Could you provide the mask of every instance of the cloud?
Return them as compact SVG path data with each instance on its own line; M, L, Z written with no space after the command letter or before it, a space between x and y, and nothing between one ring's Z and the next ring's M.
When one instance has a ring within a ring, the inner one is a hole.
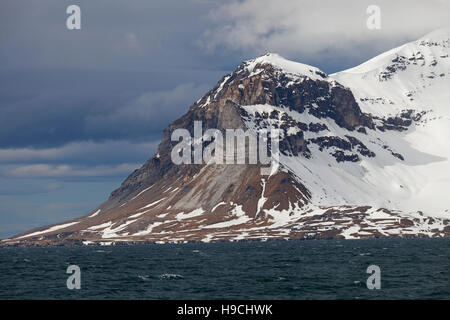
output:
M16 195L20 196L47 193L63 189L63 184L58 182L48 182L37 185L31 185L29 184L17 186L13 186L9 185L5 186L0 186L0 196L16 196Z
M322 59L338 55L360 56L362 51L384 50L407 41L414 40L435 29L448 26L450 19L450 2L446 0L415 1L407 0L392 1L382 0L373 1L361 0L324 0L320 1L296 0L273 1L269 0L242 0L225 4L210 12L210 19L217 25L205 31L202 43L203 47L213 51L229 48L255 54L266 52L276 52L289 57L302 57L306 59ZM366 21L369 16L366 12L367 7L374 4L381 8L381 30L369 30L366 26Z
M19 166L3 173L4 176L12 178L75 178L98 177L111 177L127 175L140 166L140 164L133 164L125 163L120 165L110 166L104 165L88 167L86 166L74 166L63 164L58 165L38 164Z
M126 136L131 134L136 135L136 131L141 132L144 137L146 132L154 131L158 129L162 131L161 123L168 123L178 118L183 114L187 112L189 106L201 97L209 89L209 85L196 85L193 83L183 83L169 90L151 91L143 93L131 100L106 113L102 112L98 112L88 115L85 121L86 129L90 134L94 135L98 132L104 132L113 131L121 136Z
M0 12L0 119L0 148L29 147L49 148L77 141L90 140L94 141L115 140L151 141L159 139L164 128L182 114L223 76L222 65L229 65L230 57L226 62L207 55L194 44L209 22L205 17L218 0L210 1L193 1L135 0L127 4L120 0L78 1L82 12L82 30L68 31L65 25L67 1L53 0L3 0ZM153 100L148 96L154 95L159 97L172 95L177 98L169 105L170 99ZM143 98L154 101L152 105L145 106ZM135 110L144 117L132 117Z
M131 33L133 32L129 32L125 34L125 40L128 47L133 50L139 53L142 53L143 51L141 44L136 35L137 34Z
M152 70L162 64L167 64L181 58L192 63L199 63L189 43L198 36L198 32L204 28L205 20L201 18L219 1L193 1L177 0L173 1L157 0L134 0L129 3L122 0L76 0L81 9L81 30L73 31L67 30L65 22L67 16L66 9L70 2L58 0L2 0L0 15L0 35L2 42L0 49L0 56L7 60L9 66L22 67L38 66L59 67L76 67L100 69L107 68L142 70Z
M60 147L39 149L35 148L6 148L0 149L0 163L30 163L44 162L87 163L95 163L99 164L112 163L119 163L125 160L130 161L136 160L145 161L156 151L159 141L147 143L137 143L121 140L115 141L95 142L91 141L73 142Z
M192 82L179 83L195 73L194 71L157 70L153 73L122 72L66 71L52 71L27 70L25 71L0 73L0 148L25 147L32 146L42 148L57 146L77 141L89 140L100 142L107 140L154 141L160 139L162 130L171 122L188 111L189 106L203 95L219 79L218 72L206 73L199 71L200 75L205 75L212 80L210 84L196 84Z

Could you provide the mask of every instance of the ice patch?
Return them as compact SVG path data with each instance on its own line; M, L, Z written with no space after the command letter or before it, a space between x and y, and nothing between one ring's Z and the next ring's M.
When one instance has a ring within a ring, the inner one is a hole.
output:
M165 199L166 199L165 197L161 199L151 203L139 209L140 210L150 207L151 207L159 203Z
M20 237L14 238L16 239L20 239L34 236L59 230L63 229L68 227L80 223L78 222L73 222L69 223L55 226L52 227L43 231L39 231L29 234Z
M130 200L133 200L135 199L145 192L152 188L154 185L151 186L145 189L138 194L134 197Z
M92 214L93 215L88 216L89 218L94 217L98 215L100 213L101 209L98 209L97 211Z
M177 214L175 218L178 220L182 220L191 218L202 215L204 212L204 211L201 207L200 209L196 209L189 213L186 213L186 214L182 212L178 214Z

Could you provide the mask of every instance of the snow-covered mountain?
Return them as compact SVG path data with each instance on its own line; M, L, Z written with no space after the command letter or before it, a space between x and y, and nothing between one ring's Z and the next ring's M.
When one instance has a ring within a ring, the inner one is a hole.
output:
M121 242L173 242L256 239L339 238L442 236L450 236L450 204L446 194L450 188L450 46L450 30L443 29L431 33L418 40L386 52L354 68L330 75L314 67L291 61L270 53L242 63L235 71L223 77L215 87L190 107L189 112L165 129L157 153L128 177L106 202L86 216L54 226L39 228L3 241L7 245L116 243ZM171 141L171 135L177 128L186 128L193 134L195 120L202 120L204 130L216 128L222 131L239 128L256 132L264 128L273 127L281 129L279 169L267 176L261 175L260 165L252 164L175 165L169 156L176 142Z
M420 119L416 119L411 126L400 134L384 134L378 138L404 156L405 160L389 165L380 163L374 172L370 166L371 175L365 175L366 181L375 185L384 195L377 199L387 199L379 205L389 206L404 211L420 210L434 217L448 218L449 201L446 196L450 186L450 148L448 142L450 138L450 29L442 29L433 32L415 41L389 51L374 58L354 68L330 75L333 79L350 88L362 111L377 117L388 118L412 109L414 114L421 115Z

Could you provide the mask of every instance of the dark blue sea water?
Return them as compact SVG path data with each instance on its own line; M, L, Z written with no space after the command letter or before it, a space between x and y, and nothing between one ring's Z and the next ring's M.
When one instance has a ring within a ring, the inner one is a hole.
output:
M375 239L371 240L323 241L289 241L162 245L30 248L0 248L0 299L450 299L450 239ZM67 277L66 270L69 265L78 265L81 270L81 290L68 290L66 284ZM368 265L378 265L381 271L381 290L367 290L366 281L369 276L366 272Z

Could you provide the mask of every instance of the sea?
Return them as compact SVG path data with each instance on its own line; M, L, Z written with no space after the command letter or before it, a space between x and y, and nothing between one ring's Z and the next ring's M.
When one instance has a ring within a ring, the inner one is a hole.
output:
M0 299L145 299L207 299L293 300L306 299L337 300L372 299L450 299L450 239L370 239L366 240L318 240L226 242L214 243L162 244L61 247L0 248Z

